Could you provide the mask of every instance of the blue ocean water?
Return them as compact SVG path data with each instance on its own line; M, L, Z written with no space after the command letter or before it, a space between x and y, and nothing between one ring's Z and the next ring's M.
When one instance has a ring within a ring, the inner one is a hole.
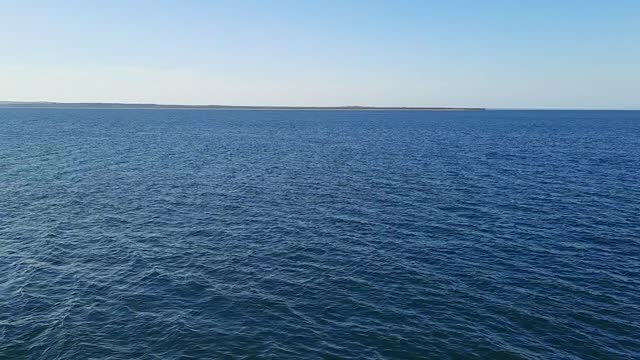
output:
M403 112L365 111L224 111L69 109L4 109L0 109L0 359L208 359L212 358L337 359L447 358L452 359L640 359L640 112L570 111Z

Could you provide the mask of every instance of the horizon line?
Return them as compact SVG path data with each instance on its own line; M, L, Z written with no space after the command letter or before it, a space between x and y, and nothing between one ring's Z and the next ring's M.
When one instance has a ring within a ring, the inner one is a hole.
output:
M485 107L433 106L379 106L357 105L319 106L312 106L305 105L301 106L289 105L236 105L214 104L175 104L165 103L101 102L69 102L47 101L22 101L0 100L0 107L9 107L13 106L20 107L61 108L91 108L138 109L168 109L237 110L384 110L427 111L475 111L498 110L535 110L542 111L547 110L598 111L640 111L640 108L635 109L613 108L562 108L558 107L554 108L534 107L513 107L497 108Z
M44 101L0 101L0 106L49 107L74 107L78 108L83 107L136 108L153 108L166 109L170 108L179 109L211 109L209 110L240 109L255 110L262 109L321 110L408 110L474 110L479 111L487 109L482 107L459 107L437 106L373 106L351 105L327 106L311 106L273 105L238 105L216 104L178 104L144 103L112 102L66 102Z

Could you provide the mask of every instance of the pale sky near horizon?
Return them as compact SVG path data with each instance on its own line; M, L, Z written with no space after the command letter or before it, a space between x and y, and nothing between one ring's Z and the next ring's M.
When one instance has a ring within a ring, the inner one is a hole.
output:
M82 1L0 1L0 101L121 102L141 103L321 106L361 105L366 106L473 106L496 108L589 108L640 109L640 0L553 0L349 1L270 1L140 0Z

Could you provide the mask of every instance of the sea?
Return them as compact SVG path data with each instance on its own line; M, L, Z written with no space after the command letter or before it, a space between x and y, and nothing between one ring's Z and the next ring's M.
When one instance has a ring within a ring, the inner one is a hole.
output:
M0 359L597 359L640 359L640 111L354 111L4 108L0 109Z

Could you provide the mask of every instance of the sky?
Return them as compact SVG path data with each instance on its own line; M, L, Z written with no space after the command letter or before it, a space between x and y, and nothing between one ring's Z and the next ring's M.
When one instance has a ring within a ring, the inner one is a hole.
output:
M260 1L172 0L58 0L52 1L0 0L0 101L111 102L177 104L272 105L309 106L438 106L511 108L640 109L640 0L420 0L368 1L348 0L264 0Z

